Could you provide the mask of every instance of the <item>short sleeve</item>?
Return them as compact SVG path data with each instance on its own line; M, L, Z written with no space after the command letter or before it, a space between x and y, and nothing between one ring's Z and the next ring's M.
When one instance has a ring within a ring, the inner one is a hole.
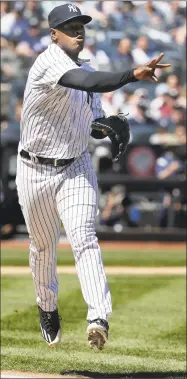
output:
M32 72L31 77L33 85L38 87L42 86L46 86L54 89L63 75L70 70L75 69L79 69L75 62L57 45L52 43L42 54L40 54L32 68Z

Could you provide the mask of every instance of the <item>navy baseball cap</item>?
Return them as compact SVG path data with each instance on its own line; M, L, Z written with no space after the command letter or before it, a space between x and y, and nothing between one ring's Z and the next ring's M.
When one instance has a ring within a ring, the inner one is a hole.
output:
M90 16L86 15L82 15L81 11L80 10L76 5L70 4L64 4L54 8L49 14L48 17L49 26L50 28L54 28L71 20L74 21L74 20L81 21L85 24L89 23L92 19Z

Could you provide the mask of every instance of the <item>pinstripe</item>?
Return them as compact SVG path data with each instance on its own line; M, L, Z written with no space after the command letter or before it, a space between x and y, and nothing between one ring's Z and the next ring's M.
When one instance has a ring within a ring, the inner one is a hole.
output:
M55 105L53 103L53 109L51 110L51 114L49 115L50 121L52 125L56 125L57 124L55 119L57 115L57 111L59 108L59 104L62 99L63 99L64 95L63 92L58 98ZM48 132L46 131L47 127L47 125L46 123L46 127L43 128L43 136L44 134L47 141L50 137L51 130L52 129L48 128ZM42 147L38 146L38 150L39 149L43 150L45 155L46 155L48 150L48 146L46 146L46 143L44 139L43 138L43 143ZM56 132L56 141L54 141L55 146L58 137L58 133L60 130L60 128L58 128L58 130ZM44 124L41 124L41 128L42 130L42 125ZM53 117L51 116L52 114L53 116Z
M44 258L46 258L46 263L44 259L43 271L44 277L46 273L45 283L48 283L47 287L50 288L51 284L51 277L49 277L53 275L50 275L50 261L51 257L53 260L53 256L51 252L51 254L45 254L45 248L44 251ZM52 251L54 255L53 248L53 235L51 235L50 230L47 225L46 220L46 216L45 218L45 225L47 229L47 230L44 231L49 233L46 234L48 234L51 240L52 249L51 247L50 249L50 242L48 245L48 250L52 250ZM49 206L48 191L46 191L45 194L48 200L48 202L45 202L44 198L43 201L43 206L41 209L41 210L43 209L48 216L47 206L46 208L47 203ZM49 309L51 309L52 308L51 303L53 303L52 298L50 291L49 292ZM48 217L50 223L51 229L52 231L53 229L53 227L51 223L50 217ZM42 176L42 165L40 165L41 173L41 178ZM55 236L56 232L54 235ZM47 260L48 257L48 262ZM43 198L43 195L42 196ZM55 242L55 239L54 240Z
M63 116L64 118L63 126L65 121L66 123L66 127L64 131L61 125L59 126L61 127L57 130L60 131L59 129L61 128L62 129L61 133L62 135L60 140L59 137L58 133L56 133L56 138L54 142L57 147L58 145L57 141L58 139L60 145L61 140L63 144L63 141L64 137L66 141L65 131L67 135L67 132L68 134L70 124L70 120L66 119L66 117L67 113L71 106L70 104L66 111L65 109L65 107L62 103L62 109L59 115L58 121L57 119L56 121L57 125L60 124L60 123L60 120ZM66 103L68 106L71 95L71 91L69 91L69 95L66 101ZM54 152L55 155L54 156L58 153L58 146ZM67 92L64 93L67 94Z
M111 312L111 298L108 302L108 288L102 262L101 255L94 229L97 200L97 181L95 173L93 174L92 168L88 162L88 156L86 153L76 164L76 174L72 177L64 172L66 178L64 182L59 188L57 196L57 204L58 210L66 231L69 240L71 244L75 259L76 267L82 290L83 296L88 305L88 319L92 319L98 317L107 319ZM67 171L73 172L73 164Z
M53 112L51 108L54 106L55 103L58 103L58 99L54 99L54 100L51 105L51 107L50 109L43 113L43 121L41 123L40 130L40 134L42 130L42 134L39 141L36 140L35 143L34 148L38 150L36 151L43 151L40 147L42 144L42 137L43 135L44 136L44 140L47 138L47 135L45 135L45 131L47 131L47 129L51 130L48 128L48 124L47 120L52 116L50 115L54 113ZM43 140L43 145L44 147L44 142ZM48 134L47 132L46 134ZM45 143L46 145L46 142ZM47 146L48 148L48 145Z
M56 84L65 71L74 68L80 69L58 46L51 44L46 51L39 56L32 67L29 74L24 97L21 127L21 138L19 151L22 148L35 154L48 157L59 158L71 158L73 155L78 156L87 148L90 131L90 125L93 118L96 118L94 114L95 108L86 103L86 93L61 87ZM76 130L82 137L79 142L77 138L77 133L71 133ZM82 64L85 69L92 70L88 65ZM74 121L72 118L72 112L74 115ZM79 118L80 120L79 124L76 123ZM69 128L65 127L68 122ZM68 147L70 140L72 144ZM63 108L67 110L63 112ZM71 120L69 124L69 116Z
M25 220L30 236L30 265L35 285L36 297L37 302L43 310L51 312L57 308L58 284L56 265L57 261L56 250L60 232L60 221L62 221L73 252L78 276L83 296L88 306L87 319L99 318L108 319L112 310L110 293L105 274L100 250L95 232L95 223L98 201L98 191L96 175L87 149L91 128L92 120L104 115L99 94L92 94L91 101L87 102L87 93L85 92L59 86L58 81L65 72L74 68L94 71L88 65L84 64L79 68L57 45L51 44L36 60L30 71L24 95L21 124L21 136L18 151L25 149L35 155L56 158L77 158L73 163L63 168L37 164L18 158L17 182L19 201L22 207ZM43 329L42 334L49 340Z
M92 308L96 308L95 297L94 288L93 290L92 281L90 286L91 292L91 297L90 306L91 310ZM85 259L86 271L88 271L89 273L90 280L92 277L95 281L94 275L90 275L90 272L92 268L94 267L92 265L90 268L90 264L87 261L89 252L89 250L85 256ZM84 189L84 198L85 196L85 187ZM85 205L88 209L88 205L86 204ZM87 209L86 211L86 212L88 216ZM86 234L86 229L85 231L85 236ZM82 255L82 259L84 258ZM91 318L92 320L92 315ZM83 263L83 260L82 261Z
M60 234L60 220L57 211L55 212L56 209L52 209L50 203L49 198L47 193L48 202L50 210L50 216L49 218L51 226L51 230L53 231L52 236L52 243L53 249L52 247L53 255L51 264L50 262L50 254L48 257L48 278L50 278L50 283L51 283L55 282L57 286L58 285L57 281L56 272L56 249ZM48 308L53 309L51 308L55 309L57 305L57 304L54 303L54 299L52 296L52 305ZM51 199L53 196L52 189L53 188L49 187ZM47 184L46 186L46 194L47 192ZM53 236L56 236L56 239L53 238ZM59 220L58 224L57 225L57 220ZM56 205L55 201L54 204ZM52 221L51 219L52 216Z
M43 227L40 218L38 217L39 215L37 207L35 201L35 194L36 190L35 189L33 177L35 173L36 175L36 180L38 175L37 171L36 174L35 172L33 168L32 172L31 183L32 183L31 188L32 193L31 196L32 201L33 199L33 204L30 208L31 215L33 216L33 221L37 216L37 224L34 223L33 233L36 237L38 231L35 231L36 226L39 226L40 230L40 235L41 241L39 240L38 252L37 253L35 257L35 264L37 267L37 262L39 263L37 280L38 278L38 283L36 283L41 290L41 296L40 301L42 302L38 305L43 305L42 300L46 301L47 296L45 286L42 284L45 282L44 271L45 260L43 258L43 265L42 263L41 250L43 250L45 245L45 243L42 237L43 235ZM40 254L40 259L39 257Z
M42 220L40 220L42 227L42 231L45 237L46 243L46 245L44 242L44 248L43 246L44 252L43 273L43 281L45 284L44 288L47 296L47 290L49 293L49 302L50 300L50 296L51 296L49 276L47 276L47 271L49 268L49 260L53 259L53 256L51 252L51 245L53 246L53 238L57 238L55 234L52 239L52 237L49 226L48 225L48 220L50 224L50 217L48 213L48 208L47 210L46 206L49 202L46 202L42 191L41 191L42 203L42 207L41 205L41 201L39 198L38 201L38 205L37 212L39 207L41 213L38 213L39 218L39 220L42 215ZM43 217L43 212L44 213L47 217ZM36 193L37 192L37 188L35 188ZM45 197L46 195L48 193L45 193ZM45 210L45 214L44 212L44 208ZM48 252L48 254L45 253Z
M80 127L81 117L81 112L80 112L78 124L78 130L77 137L77 141L81 141L81 131ZM79 144L78 142L76 147L75 145L74 153L75 151L75 155L78 155L78 151L77 150L79 146ZM84 98L83 92L81 93L82 99L82 105L83 103L83 96Z
M32 234L33 236L32 230L34 230L34 223L33 225L34 220L32 217L32 211L30 203L30 198L28 181L27 180L23 180L23 178L27 179L28 177L28 167L27 165L23 165L23 177L20 179L22 179L23 187L23 193L21 192L19 196L21 199L21 193L24 197L26 206L23 207L23 208L25 212L25 220L30 236L31 239L30 244L30 254L29 258L31 269L33 274L35 274L33 270L32 269L32 257L33 259L32 251L33 247L34 249L33 239ZM41 290L39 285L38 290L38 292L35 287L35 289L39 297L41 297ZM38 245L40 244L36 233L35 238L37 241L38 239ZM20 171L22 167L21 160L20 158L20 160ZM37 276L39 276L40 268L39 266L39 271ZM27 198L28 200L28 201L26 200ZM33 279L35 279L34 276ZM30 211L31 208L31 213ZM25 192L24 190L25 188Z
M31 197L29 191L32 191L32 189L29 185L29 182L27 181L28 177L28 165L24 165L23 168L23 175L22 180L23 184L23 188L25 188L24 185L25 183L26 188L25 195L25 199L29 199L28 200L28 202L26 201L26 207L23 208L28 211L25 214L25 219L27 227L29 231L31 240L30 247L30 262L32 273L37 276L33 279L38 278L40 274L40 266L38 267L38 271L36 274L33 270L32 265L33 254L32 249L34 249L35 245L33 238L34 224L34 219L32 216L32 208L30 202ZM35 289L40 299L42 294L40 286L38 286L38 290L36 287ZM35 235L35 239L38 243L38 246L40 246L40 242L38 238L37 237L37 233L34 233ZM20 194L20 199L21 197L22 191ZM27 180L23 180L24 177ZM21 164L21 159L20 161L20 166Z
M28 185L27 195L28 199L32 198L33 204L28 205L28 212L26 215L26 224L30 224L31 234L34 238L32 242L37 248L38 254L37 252L38 257L35 258L39 264L38 271L36 263L36 270L35 274L38 282L37 286L42 288L44 295L38 293L39 298L44 298L43 302L45 303L45 300L48 296L52 308L57 305L57 301L54 301L53 296L51 297L53 293L50 288L46 289L52 285L51 276L57 289L58 283L54 281L56 276L55 269L56 265L53 263L53 259L56 263L56 245L58 241L59 235L58 230L60 226L60 218L58 229L53 227L52 222L53 217L55 217L57 223L57 216L51 206L47 209L45 205L50 204L48 194L49 190L52 191L48 185L48 191L45 191L46 198L43 196L41 191L38 191L38 186L33 185L31 186ZM38 170L36 177L39 184L40 184L41 170ZM24 172L24 177L27 184L27 176ZM35 175L35 169L33 169L32 175ZM45 218L41 215L45 213ZM41 260L41 250L43 255ZM45 273L48 269L49 274ZM35 180L31 180L32 184ZM31 251L31 259L32 257L32 249ZM56 236L56 244L55 241L55 234ZM38 239L35 238L40 235ZM50 264L48 263L50 258Z
M98 288L97 283L98 285L97 280L97 276L95 272L93 271L98 270L97 265L96 266L92 264L91 266L89 261L89 264L87 265L92 271L92 275L94 279L95 284L93 292L93 296L97 298L95 299L99 299L99 294L100 288ZM94 195L90 192L88 192L88 204L92 204L92 199L90 197ZM90 254L94 254L92 252L92 248L93 244L92 242L90 249ZM94 178L92 174L91 179L92 182ZM94 206L94 210L93 208L92 212L95 211L96 208ZM97 306L94 303L95 307ZM87 211L87 215L89 214ZM93 247L93 251L94 253L94 249ZM95 187L94 190L95 192ZM89 176L89 173L88 174ZM86 230L85 231L86 233ZM98 255L98 252L97 253Z

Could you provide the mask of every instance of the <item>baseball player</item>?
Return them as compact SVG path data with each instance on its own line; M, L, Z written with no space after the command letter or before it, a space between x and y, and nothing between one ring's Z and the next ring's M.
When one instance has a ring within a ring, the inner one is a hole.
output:
M102 109L99 93L113 91L128 83L141 79L150 79L157 81L154 71L157 67L163 68L170 66L159 64L163 54L153 60L146 65L133 71L114 73L94 71L84 60L79 59L79 54L84 46L85 34L84 25L91 21L91 17L87 15L82 15L78 7L71 4L56 6L50 13L48 18L52 42L44 52L39 55L30 70L25 90L21 122L21 135L18 150L17 174L16 181L19 200L25 220L30 239L30 265L34 282L40 319L40 326L43 337L49 346L55 346L61 339L61 332L60 319L58 312L58 284L56 266L56 250L60 234L60 227L62 222L73 251L78 276L83 296L88 308L87 318L88 322L87 332L89 346L102 349L108 337L108 321L112 311L111 297L105 274L99 245L95 232L95 220L97 212L98 196L97 179L87 147L90 135L101 138L105 137L107 133L97 130L92 130L91 124L96 120L103 120L105 115ZM119 151L125 150L126 143L120 143Z

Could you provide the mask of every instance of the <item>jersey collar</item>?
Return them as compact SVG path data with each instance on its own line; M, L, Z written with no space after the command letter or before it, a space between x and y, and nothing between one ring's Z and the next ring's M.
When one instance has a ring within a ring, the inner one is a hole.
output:
M83 65L82 64L86 63L90 63L90 59L84 59L78 58L78 59L75 63L79 64Z

